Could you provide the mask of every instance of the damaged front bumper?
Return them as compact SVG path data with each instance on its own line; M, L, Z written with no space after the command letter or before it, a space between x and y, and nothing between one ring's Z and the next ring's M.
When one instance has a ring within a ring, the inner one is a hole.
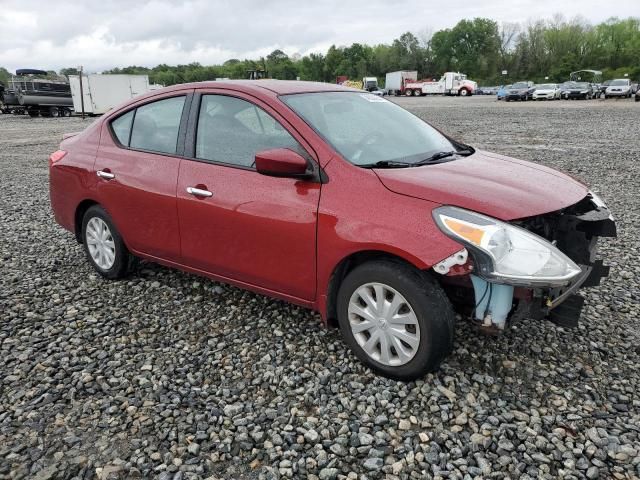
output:
M579 289L599 285L602 278L608 276L609 270L597 256L597 245L599 237L617 237L615 222L607 206L594 194L590 194L578 203L559 211L511 222L548 240L580 267L581 272L566 285L559 287L540 287L514 286L488 282L475 274L471 259L460 265L461 256L450 257L447 273L443 272L440 263L433 269L443 275L443 284L453 304L472 306L471 317L481 327L490 332L499 331L505 328L507 321L515 317L547 319L561 326L572 327L577 325L584 305L584 298L578 294Z

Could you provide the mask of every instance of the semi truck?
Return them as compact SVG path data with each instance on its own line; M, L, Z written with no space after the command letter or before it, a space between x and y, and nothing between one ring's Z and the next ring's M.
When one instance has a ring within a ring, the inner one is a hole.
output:
M79 113L83 110L82 99L84 97L84 113L91 115L102 115L115 106L129 99L153 90L154 86L150 85L148 75L108 74L90 74L82 76L82 95L81 97L80 79L79 75L70 75L69 79L75 112Z
M426 80L417 80L417 71L398 71L386 73L385 89L387 94L392 95L418 96L427 95L439 95L470 96L477 90L477 83L467 79L466 75L458 72L445 72L438 81Z

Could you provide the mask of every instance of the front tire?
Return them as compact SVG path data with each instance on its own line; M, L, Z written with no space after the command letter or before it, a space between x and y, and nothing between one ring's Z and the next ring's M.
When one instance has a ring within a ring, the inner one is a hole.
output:
M89 208L84 215L82 223L82 237L85 253L90 263L99 274L108 279L116 279L123 278L128 272L131 261L131 256L107 212L100 205L94 205Z
M408 381L424 376L428 372L436 370L442 361L451 352L454 333L454 315L452 307L440 286L424 273L400 262L389 260L364 263L349 273L340 286L337 302L338 321L345 342L362 362L376 372L390 378Z

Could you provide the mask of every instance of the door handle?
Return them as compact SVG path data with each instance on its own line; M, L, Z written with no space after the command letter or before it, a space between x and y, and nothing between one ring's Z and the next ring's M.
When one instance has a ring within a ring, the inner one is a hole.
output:
M96 172L96 173L98 177L109 180L115 178L115 175L112 173L106 171L100 170Z
M201 189L194 187L186 187L186 192L192 195L200 197L210 197L214 194L213 193L207 190Z

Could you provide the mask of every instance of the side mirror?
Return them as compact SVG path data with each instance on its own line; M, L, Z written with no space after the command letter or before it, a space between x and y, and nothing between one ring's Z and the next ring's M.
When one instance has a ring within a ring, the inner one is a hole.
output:
M276 148L257 152L255 156L255 166L258 173L269 176L299 178L307 178L311 176L312 172L309 167L308 161L296 152L286 148Z

